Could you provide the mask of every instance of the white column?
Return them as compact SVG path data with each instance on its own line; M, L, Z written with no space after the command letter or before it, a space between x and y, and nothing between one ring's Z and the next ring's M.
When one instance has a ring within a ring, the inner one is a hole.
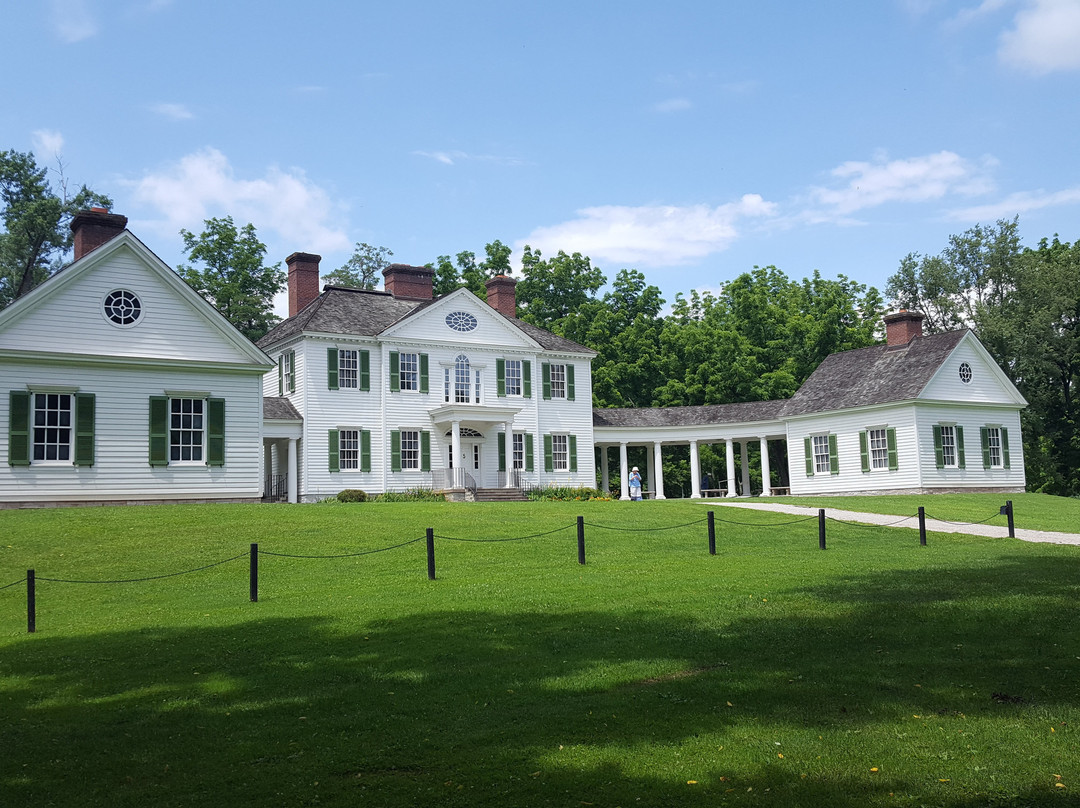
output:
M654 456L655 484L655 490L654 499L665 499L663 481L662 458L662 444L658 441L654 443Z
M602 491L607 497L610 487L609 461L608 450L608 446L600 445L601 457L601 469L602 473L601 486Z
M746 440L741 440L740 445L741 453L740 457L741 461L742 495L747 497L751 495L748 455L748 444Z
M452 421L452 430L451 451L453 471L453 479L451 486L455 488L459 488L464 486L464 468L461 456L461 446L460 421Z
M768 441L766 436L762 436L760 440L761 462L763 486L762 496L771 496L771 475L768 451Z
M731 497L736 495L735 467L734 448L734 443L729 438L726 442L726 470L727 480L726 484L727 490L726 496Z
M505 488L513 488L513 423L508 421L505 425L506 438L505 447L505 466L507 470L506 477Z
M297 440L291 437L288 441L288 451L287 456L288 460L287 473L287 490L288 502L296 504L298 500L298 463Z
M646 466L648 485L648 490L653 491L655 496L656 487L655 483L656 479L655 466L655 452L646 452ZM645 488L643 484L643 497Z
M628 478L629 472L627 452L627 444L623 441L620 445L620 500L630 500L629 493Z
M701 484L698 445L695 439L690 442L690 460L691 482L691 489L690 498L701 498Z

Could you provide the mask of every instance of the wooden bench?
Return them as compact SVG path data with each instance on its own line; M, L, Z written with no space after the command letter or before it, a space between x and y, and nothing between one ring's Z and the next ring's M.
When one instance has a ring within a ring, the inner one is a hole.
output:
M708 489L701 489L702 496L707 497L722 497L726 495L727 488L710 488Z
M771 487L770 492L772 496L785 496L790 495L790 487Z

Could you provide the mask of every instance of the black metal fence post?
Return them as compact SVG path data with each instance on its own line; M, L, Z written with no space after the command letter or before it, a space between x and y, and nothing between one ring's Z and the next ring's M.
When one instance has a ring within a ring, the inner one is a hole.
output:
M427 558L428 576L429 580L436 580L433 528L427 528L426 533Z
M923 506L919 506L918 509L920 545L925 547L927 543L926 538L926 527L925 510Z
M36 629L36 593L35 570L29 569L26 576L27 586L27 619L28 633L35 633Z
M714 519L714 512L710 510L707 514L708 524L708 529L709 551L710 555L716 555L716 549L715 528Z
M821 550L826 550L826 522L825 509L819 509L818 514L819 538L819 546Z
M250 543L249 582L250 602L258 602L258 543Z
M1006 502L1008 526L1008 534L1010 538L1015 538L1015 530L1013 512L1013 502L1010 500Z
M585 565L585 541L584 518L583 516L577 516L577 523L578 551L578 561L579 565Z

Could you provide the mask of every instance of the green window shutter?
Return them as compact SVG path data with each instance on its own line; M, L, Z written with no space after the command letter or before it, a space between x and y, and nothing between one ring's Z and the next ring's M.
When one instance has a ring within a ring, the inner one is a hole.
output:
M30 466L30 393L26 391L11 391L9 398L9 430L8 461L10 466Z
M531 473L534 469L534 443L533 436L530 432L525 435L525 470Z
M887 428L886 432L887 442L888 462L889 470L898 470L898 454L895 428Z
M390 378L389 383L391 392L398 392L400 388L399 361L399 353L393 350L390 354Z
M76 430L73 465L78 466L92 466L95 461L95 421L96 415L95 408L96 402L94 393L75 394L75 411Z
M398 430L391 431L391 470L397 472L401 472L401 436Z
M505 366L505 360L499 357L496 361L496 377L497 397L505 397L506 393Z
M806 476L810 477L814 476L814 470L815 468L812 445L812 438L808 436L804 438L804 446L806 470Z
M839 474L838 452L837 445L837 436L831 433L828 437L830 468L830 472L833 476Z
M370 391L370 353L366 350L362 350L359 355L359 389L362 391Z
M280 354L278 361L278 396L284 396L284 368L285 354Z
M550 363L542 363L542 396L544 400L550 400L551 396L551 382Z
M544 443L545 467L546 472L553 472L553 460L552 437L549 433L543 436Z
M1008 439L1008 431L1006 427L1001 427L1000 430L1001 444L1003 464L1006 469L1011 468L1010 457L1010 453Z
M936 464L936 468L940 469L944 468L944 461L942 441L942 427L939 425L933 425L933 438Z
M420 471L427 472L431 471L430 448L430 432L425 430L420 432L421 467Z
M327 348L327 367L328 389L333 390L339 389L338 352L337 348Z
M966 465L964 441L964 434L962 426L957 425L955 428L957 448L958 467L961 469L965 469Z
M575 435L572 434L568 436L569 464L569 471L574 472L578 471L577 454L577 440Z
M498 469L501 473L506 471L505 455L506 451L506 433L501 431L498 435L498 452L499 462Z
M360 461L360 470L363 472L371 472L371 434L370 430L361 430L360 435L361 446L360 447L361 456Z
M566 394L567 400L575 400L575 366L571 364L567 364L565 367L566 379Z
M169 457L169 435L168 431L169 415L169 399L165 396L150 396L149 401L149 461L151 466L167 466Z
M425 394L429 392L429 360L427 354L421 353L419 356L419 392Z
M332 429L328 431L328 470L332 473L340 471L339 434L339 430Z
M981 445L984 469L987 469L991 467L991 459L989 441L989 430L985 427L980 427L980 434Z
M523 398L531 398L531 394L532 390L531 385L531 360L523 360L522 365L523 393Z
M225 462L225 399L219 398L208 398L207 403L207 466L223 466Z
M859 433L860 450L862 469L862 473L868 473L870 470L870 461L868 447L868 441L867 432L863 431Z
M291 351L286 355L289 372L289 381L288 392L292 393L295 392L296 375L295 352Z

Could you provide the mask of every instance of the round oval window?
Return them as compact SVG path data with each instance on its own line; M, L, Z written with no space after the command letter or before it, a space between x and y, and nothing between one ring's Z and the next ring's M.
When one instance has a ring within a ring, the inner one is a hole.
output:
M969 384L972 380L973 372L970 364L966 362L962 362L959 367L959 376L961 381L965 384Z
M474 330L478 324L477 318L470 313L461 311L456 311L448 314L445 319L446 325L451 329L460 332L468 332Z
M122 326L133 325L141 318L142 308L139 298L130 291L121 289L112 292L106 296L104 303L104 313L111 322Z

